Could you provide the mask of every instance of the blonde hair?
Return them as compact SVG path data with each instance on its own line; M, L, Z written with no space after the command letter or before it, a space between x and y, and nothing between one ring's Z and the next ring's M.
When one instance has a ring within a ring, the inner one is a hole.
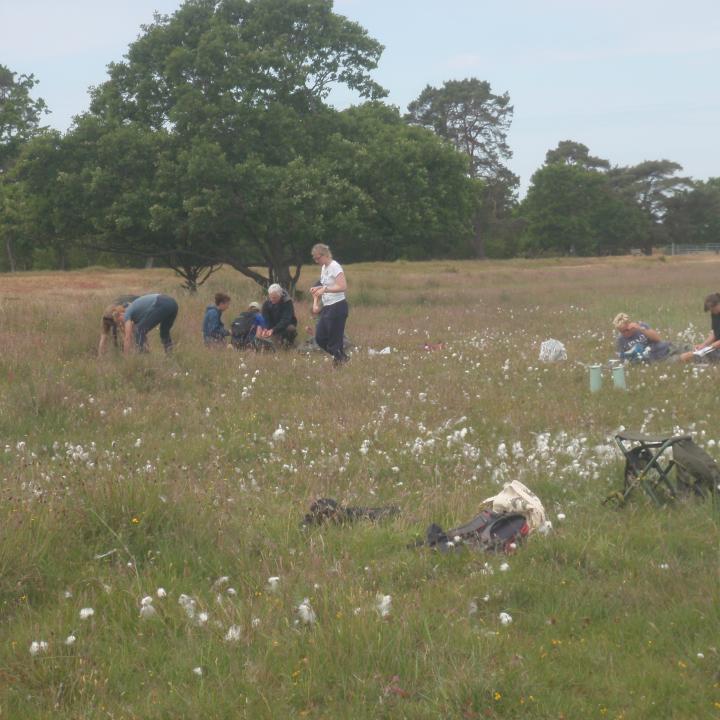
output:
M110 305L104 310L102 318L102 333L106 335L110 334L111 331L115 332L117 328L121 326L120 316L125 312L125 306L121 305Z
M630 317L625 313L618 313L615 317L613 321L613 327L618 330L623 326L631 322Z
M332 254L329 247L326 244L318 243L313 246L311 250L311 254L318 254L322 256L326 256L332 259Z

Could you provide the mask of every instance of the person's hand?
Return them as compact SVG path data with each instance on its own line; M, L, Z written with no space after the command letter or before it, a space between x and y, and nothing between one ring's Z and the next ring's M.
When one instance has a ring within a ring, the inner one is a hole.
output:
M627 325L627 329L630 330L634 331L638 331L642 329L639 324L639 323L635 322L631 322Z

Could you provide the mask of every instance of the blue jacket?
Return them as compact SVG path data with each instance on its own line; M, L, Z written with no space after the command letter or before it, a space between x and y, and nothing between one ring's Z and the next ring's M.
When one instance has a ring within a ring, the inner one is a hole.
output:
M202 327L204 343L220 342L230 334L224 325L221 319L222 311L215 305L209 305L206 309Z

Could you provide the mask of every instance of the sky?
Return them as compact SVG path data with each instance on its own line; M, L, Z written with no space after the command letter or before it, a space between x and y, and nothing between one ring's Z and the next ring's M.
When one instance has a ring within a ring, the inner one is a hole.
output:
M449 80L473 77L489 82L494 93L509 93L515 114L508 138L513 154L509 167L520 176L523 191L549 151L564 139L584 143L593 155L603 157L615 165L633 165L645 160L668 159L683 165L684 173L698 180L720 175L720 1L714 0L380 0L335 0L335 11L359 23L386 47L374 78L389 91L387 101L404 110L426 85L437 87ZM170 14L180 6L179 0L0 0L0 63L17 73L33 74L39 82L34 94L44 98L52 112L44 122L64 132L71 126L73 116L88 109L88 88L107 79L107 63L120 61L156 11ZM338 93L331 100L340 108L354 101L350 95Z

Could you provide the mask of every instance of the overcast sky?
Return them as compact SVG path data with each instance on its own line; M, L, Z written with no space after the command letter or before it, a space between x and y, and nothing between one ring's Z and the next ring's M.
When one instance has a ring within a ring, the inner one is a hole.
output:
M360 23L386 47L375 79L389 90L388 101L404 109L427 84L438 86L447 80L474 77L488 81L495 93L509 92L515 113L509 140L514 156L510 164L525 188L533 172L542 164L546 151L566 139L585 143L592 153L624 166L650 159L669 159L684 165L685 173L700 180L720 174L720 0L512 0L488 2L481 0L335 0L335 10ZM106 64L120 60L144 23L152 22L153 12L172 13L181 3L170 0L0 0L0 63L19 73L33 73L39 81L35 94L44 98L52 112L46 122L62 131L69 128L73 116L88 108L87 88L106 79ZM335 100L341 105L348 99L338 95Z

